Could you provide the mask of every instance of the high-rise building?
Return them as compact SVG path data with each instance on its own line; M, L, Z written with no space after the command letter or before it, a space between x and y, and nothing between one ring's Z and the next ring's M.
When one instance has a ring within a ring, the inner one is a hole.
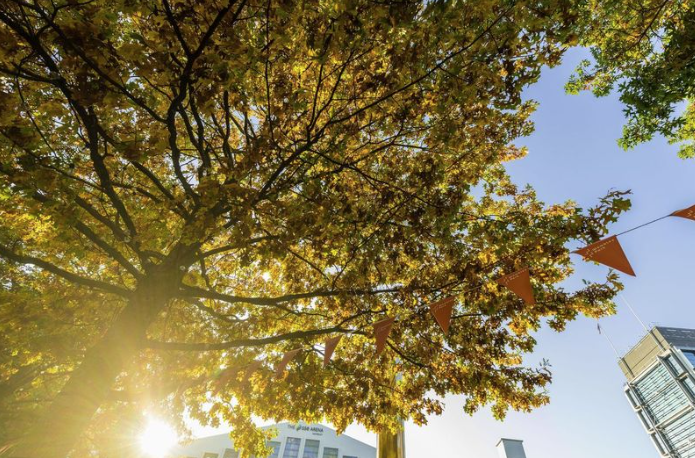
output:
M629 401L662 457L673 458L695 458L695 330L663 327L658 326L651 329L644 338L620 360L619 364L627 379L624 391Z
M503 438L498 442L497 447L500 458L526 458L522 440L514 439Z
M269 458L376 458L376 448L345 435L339 435L332 429L319 424L299 423L280 423L275 425L263 427L262 429L272 429L278 434L267 443L272 452ZM187 458L238 458L239 454L228 433L198 439L185 446L179 447L172 451L168 456Z

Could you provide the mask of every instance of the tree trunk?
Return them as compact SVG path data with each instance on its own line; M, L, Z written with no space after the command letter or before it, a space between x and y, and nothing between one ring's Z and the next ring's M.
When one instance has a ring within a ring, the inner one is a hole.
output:
M40 370L40 366L37 362L26 366L20 367L17 372L4 381L0 383L0 404L1 404L13 395L14 392L33 381L38 375Z
M131 300L99 342L87 351L82 362L74 371L60 393L56 397L40 421L20 441L10 452L12 457L21 458L65 458L87 427L94 414L105 400L116 378L134 358L141 347L146 330L156 317L170 297L164 282L147 282L151 287L138 288Z

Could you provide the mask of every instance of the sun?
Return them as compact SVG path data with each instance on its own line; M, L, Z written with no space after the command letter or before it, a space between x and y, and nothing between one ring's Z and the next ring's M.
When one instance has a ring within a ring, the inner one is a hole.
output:
M156 419L150 419L140 437L140 444L142 452L148 456L154 458L163 458L177 442L178 438L174 429L163 421Z

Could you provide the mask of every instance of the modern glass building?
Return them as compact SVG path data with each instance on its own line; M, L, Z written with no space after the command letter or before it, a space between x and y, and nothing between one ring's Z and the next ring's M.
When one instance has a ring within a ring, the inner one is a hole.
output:
M339 435L332 429L319 424L291 423L278 423L261 429L275 429L278 435L267 443L273 451L269 458L376 458L376 448L345 435ZM175 449L169 456L181 458L238 458L239 454L228 434L222 434L198 439L188 445Z
M626 396L661 456L667 458L695 458L695 330L663 327L653 327L647 335L620 360L619 364L627 379L625 390Z

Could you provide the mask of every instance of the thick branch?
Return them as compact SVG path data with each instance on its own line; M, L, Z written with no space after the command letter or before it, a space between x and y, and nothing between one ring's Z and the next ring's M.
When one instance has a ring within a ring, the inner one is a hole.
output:
M333 297L342 295L351 296L360 296L393 293L400 292L401 288L390 288L379 290L319 290L302 293L289 294L275 297L249 297L225 294L192 286L182 285L182 292L184 296L206 298L231 303L245 303L264 306L275 306L286 302L290 302L303 299L309 299L323 297Z
M21 255L14 252L4 245L0 245L0 256L15 262L22 264L34 265L63 278L72 283L104 291L124 297L130 297L131 291L121 287L109 283L80 276L71 272L65 270L55 265L48 262L32 256Z
M130 233L131 236L135 236L137 232L135 225L122 201L114 189L112 180L103 158L98 151L98 140L99 136L97 126L96 116L90 112L88 118L84 119L87 130L88 129L90 158L94 166L94 169L106 194L111 201L114 207L123 220Z
M269 337L254 339L239 339L226 342L208 343L188 343L166 342L146 340L145 347L153 349L164 350L187 351L210 351L246 347L257 347L280 342L288 340L304 338L334 333L355 333L355 330L342 328L341 326L327 328L307 331L296 331Z
M141 277L141 272L132 264L115 248L102 239L87 226L84 223L78 222L74 226L76 229L91 241L122 266L132 275L136 278Z

